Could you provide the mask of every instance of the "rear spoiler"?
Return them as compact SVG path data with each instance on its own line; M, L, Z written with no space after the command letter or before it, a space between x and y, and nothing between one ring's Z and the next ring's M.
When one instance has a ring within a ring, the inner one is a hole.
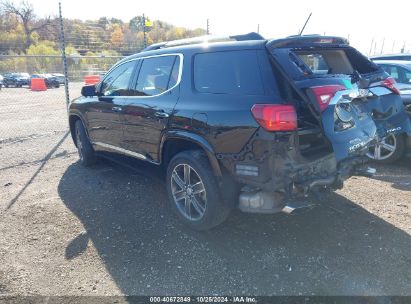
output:
M348 46L349 44L348 40L344 38L340 37L331 36L311 35L305 35L301 36L297 35L298 36L290 36L285 38L279 39L275 39L271 40L267 43L267 47L271 49L276 48L285 48L314 47L335 47Z

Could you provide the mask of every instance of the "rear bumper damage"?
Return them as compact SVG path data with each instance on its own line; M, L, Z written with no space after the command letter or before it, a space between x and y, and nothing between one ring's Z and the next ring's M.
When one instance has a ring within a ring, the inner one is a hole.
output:
M312 177L308 180L302 183L294 183L293 187L280 192L262 190L246 191L240 194L239 199L239 207L241 211L251 213L275 213L280 212L291 213L298 209L313 207L317 204L313 199L313 194L322 189L330 189L342 187L343 181L353 175L370 177L377 173L375 169L370 167L358 166L355 164L360 164L364 162L357 159L340 165L340 169L333 175L326 177Z
M289 179L284 188L276 191L270 190L266 187L262 189L247 190L241 193L239 199L239 207L241 211L252 213L276 213L281 211L286 213L290 213L297 209L311 207L317 204L313 200L313 194L317 194L319 191L337 189L342 188L344 181L353 175L370 177L374 175L376 170L366 166L368 159L364 157L358 157L339 162L336 167L336 171L331 172L329 175L299 175L303 171L312 171L313 169L319 171L324 171L324 166L328 161L323 163L319 162L312 162L300 165L298 171L294 171L294 179ZM273 177L270 183L280 180Z
M354 175L370 176L376 171L366 167L368 160L361 151L344 160L337 161L335 155L327 150L318 152L308 157L302 155L299 146L299 138L298 133L270 133L260 129L254 136L243 152L235 155L217 155L224 166L238 182L244 185L239 197L239 207L243 212L258 213L265 213L290 212L300 208L314 206L309 194L328 189L341 189L345 180Z

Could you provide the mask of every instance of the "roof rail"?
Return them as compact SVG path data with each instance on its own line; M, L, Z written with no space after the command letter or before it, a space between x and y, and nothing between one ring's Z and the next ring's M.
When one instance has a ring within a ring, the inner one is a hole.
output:
M163 42L153 44L142 50L142 52L147 51L170 47L187 45L205 43L223 42L230 41L238 41L261 40L265 40L260 34L253 32L249 32L251 33L241 35L225 36L221 36L207 35L198 37L182 39L178 40Z

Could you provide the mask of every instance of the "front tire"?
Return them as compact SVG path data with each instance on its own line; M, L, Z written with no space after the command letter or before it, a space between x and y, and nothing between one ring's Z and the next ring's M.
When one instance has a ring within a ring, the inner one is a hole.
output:
M82 165L87 167L92 165L96 162L96 158L94 150L89 140L85 130L83 124L80 120L77 120L75 124L75 132L76 144L80 160L80 162Z
M192 150L179 153L173 157L168 165L167 172L166 182L168 197L173 209L184 223L193 229L202 231L210 229L222 223L228 216L231 210L229 204L223 200L220 191L217 180L213 173L207 157L203 151L199 150Z

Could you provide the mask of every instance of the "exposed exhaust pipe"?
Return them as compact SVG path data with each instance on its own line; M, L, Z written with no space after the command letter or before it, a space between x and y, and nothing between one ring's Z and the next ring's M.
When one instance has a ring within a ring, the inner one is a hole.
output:
M283 212L287 214L290 214L297 209L293 208L295 207L289 206L288 205L286 206L282 209L282 213Z
M374 168L369 167L365 168L358 169L355 171L355 175L360 176L369 177L373 177L376 173L377 170Z
M312 203L308 201L296 201L288 203L281 211L284 213L289 214L290 214L298 210L309 208L313 208L316 204Z

